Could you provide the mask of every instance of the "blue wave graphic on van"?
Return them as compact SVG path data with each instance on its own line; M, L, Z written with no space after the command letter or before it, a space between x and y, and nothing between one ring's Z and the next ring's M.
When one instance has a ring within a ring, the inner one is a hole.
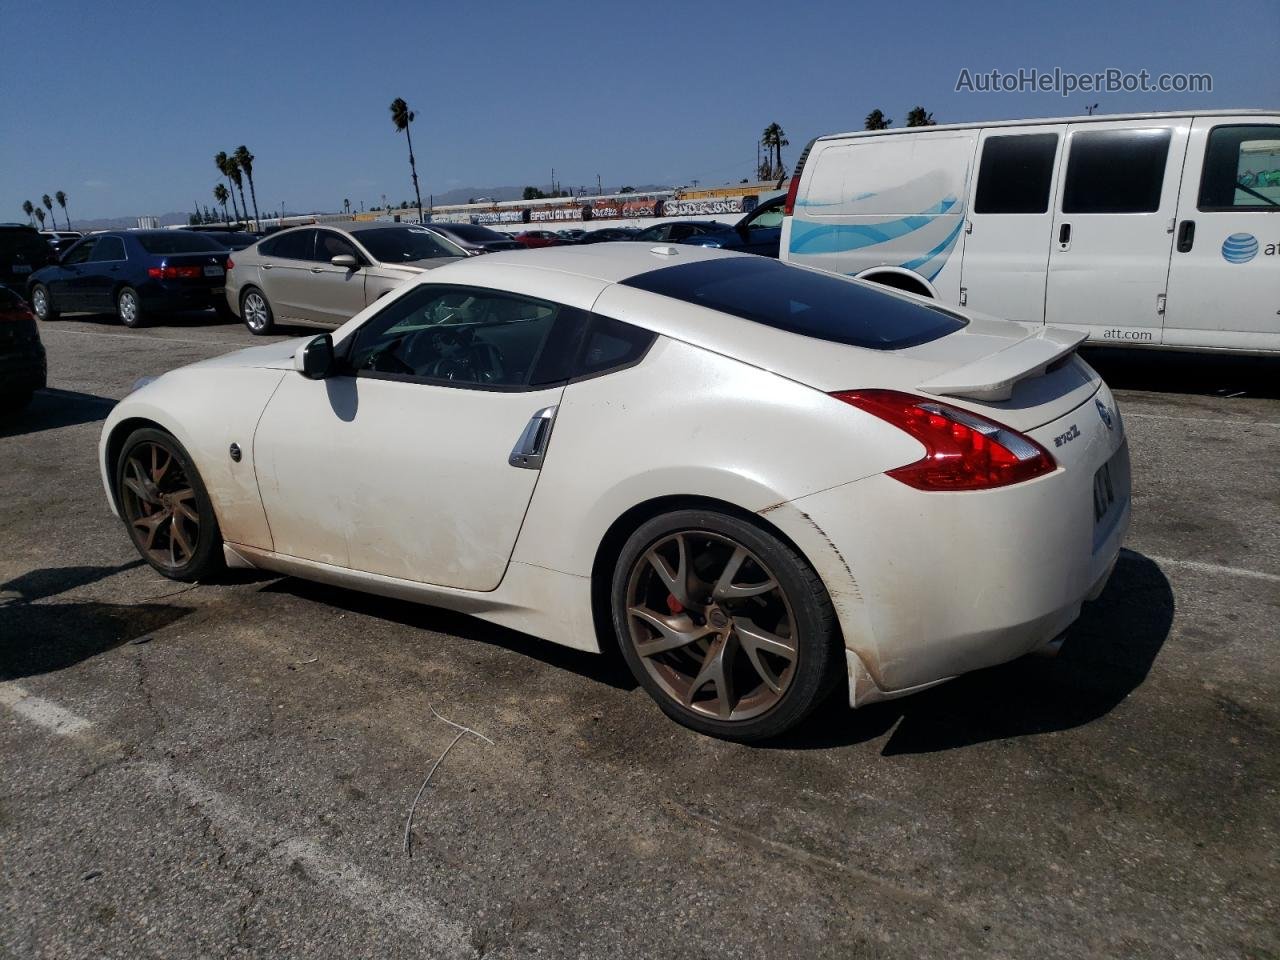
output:
M926 277L929 281L933 281L946 265L949 255L957 240L964 225L964 219L960 218L954 228L942 242L922 256L899 265L903 268L913 270Z
M830 201L819 201L807 199L798 199L795 204L796 207L812 208L838 206L848 202L856 202L868 199L877 195L877 192L866 192L852 197L847 200L843 199L838 199Z
M958 198L947 197L921 213L872 225L818 224L798 219L793 220L789 251L794 253L807 254L846 252L893 240L925 227L957 205Z
M1249 262L1258 254L1259 242L1254 235L1247 233L1236 233L1227 237L1222 246L1221 251L1223 257L1226 261L1236 264Z

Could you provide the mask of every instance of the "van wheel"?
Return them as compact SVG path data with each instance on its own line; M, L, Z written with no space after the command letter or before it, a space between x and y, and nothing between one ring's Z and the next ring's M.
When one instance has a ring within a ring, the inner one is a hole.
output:
M867 276L860 278L889 288L933 299L933 295L923 282L912 277L896 273L886 273Z
M241 295L241 315L249 331L255 335L266 335L272 333L274 326L273 312L264 294L256 288L249 288Z
M31 299L33 311L40 321L57 320L60 314L54 307L51 296L47 288L42 284L36 284L31 291Z
M117 295L116 304L117 308L116 312L118 318L123 325L130 328L137 328L144 324L145 318L139 295L132 287L123 287Z

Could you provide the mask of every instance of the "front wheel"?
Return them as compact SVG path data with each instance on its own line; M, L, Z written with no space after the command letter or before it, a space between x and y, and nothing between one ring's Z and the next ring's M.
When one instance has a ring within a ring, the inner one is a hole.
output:
M131 287L123 287L116 296L117 316L121 323L127 327L134 328L142 326L145 318L140 298L136 290Z
M42 284L37 284L32 288L31 295L32 308L37 318L43 321L59 319L59 312L54 307L51 295L47 287Z
M160 573L175 580L193 581L205 578L223 568L222 539L209 496L188 454L173 436L160 430L145 428L134 432L125 441L116 465L116 487L120 513L141 556Z
M707 510L685 510L663 515L646 522L629 538L620 553L612 581L613 618L623 654L637 680L669 716L685 726L718 737L747 742L776 736L798 724L828 695L840 676L840 647L833 608L821 579L797 552L765 529L735 516Z
M250 288L243 293L241 299L241 315L249 331L255 335L265 335L272 332L274 325L273 312L264 294L256 288Z

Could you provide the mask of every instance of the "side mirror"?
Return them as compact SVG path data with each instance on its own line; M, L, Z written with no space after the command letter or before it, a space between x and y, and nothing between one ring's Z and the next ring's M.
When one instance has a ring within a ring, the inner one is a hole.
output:
M294 369L306 377L315 380L325 379L332 373L334 365L334 348L331 334L327 333L316 337L301 346L294 355Z
M333 266L351 270L356 269L359 265L356 257L350 254L343 254L333 256L330 261Z

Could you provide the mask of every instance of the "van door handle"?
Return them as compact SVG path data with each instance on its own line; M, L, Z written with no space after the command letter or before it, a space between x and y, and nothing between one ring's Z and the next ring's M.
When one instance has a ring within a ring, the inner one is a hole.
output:
M534 413L518 439L509 457L509 465L514 467L537 470L542 466L558 406L552 405L541 409Z
M1176 246L1177 251L1184 253L1191 251L1194 243L1195 231L1195 222L1192 220L1185 220L1181 222L1178 230Z
M1071 225L1068 223L1062 223L1060 227L1058 238L1058 242L1063 245L1069 244L1071 239Z

